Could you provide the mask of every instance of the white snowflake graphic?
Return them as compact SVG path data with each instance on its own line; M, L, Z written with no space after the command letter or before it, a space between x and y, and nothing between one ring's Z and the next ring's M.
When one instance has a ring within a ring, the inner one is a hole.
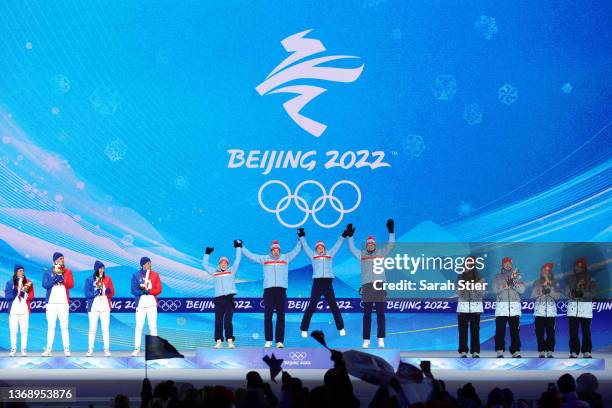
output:
M128 234L127 234L122 237L121 242L124 246L132 246L134 243L134 238L132 235Z
M566 94L567 94L571 93L573 88L571 84L571 83L567 82L569 83L564 83L561 88L562 92Z
M457 91L457 84L454 76L446 74L441 74L436 77L432 85L432 92L435 99L441 100L448 101L452 100L455 95Z
M106 86L102 86L95 89L90 96L89 100L94 110L100 114L105 115L111 115L115 113L119 107L121 102L121 98L118 92L110 87Z
M470 125L476 125L482 123L483 117L483 113L482 109L478 103L473 103L466 106L465 107L462 115L465 121Z
M507 82L506 84L502 85L498 90L498 100L503 103L509 106L515 102L518 98L518 93L517 88Z
M495 18L485 15L481 15L474 25L476 29L485 39L490 40L498 33L498 29Z
M185 176L177 176L174 182L175 188L180 191L188 191L190 188L190 184L189 179Z
M474 210L474 209L471 203L462 200L458 206L457 207L457 211L460 216L469 216Z
M413 157L419 157L425 149L425 144L422 136L417 134L409 134L404 140L402 146L403 150L409 155Z
M104 150L104 154L108 157L109 160L113 162L123 160L127 151L127 146L120 138L116 138L107 142L106 146Z

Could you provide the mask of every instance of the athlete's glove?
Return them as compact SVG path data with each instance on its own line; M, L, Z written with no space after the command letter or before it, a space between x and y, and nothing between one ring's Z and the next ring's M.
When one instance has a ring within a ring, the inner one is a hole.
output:
M390 234L394 233L394 220L392 219L388 219L386 223L386 225L387 229Z
M241 239L237 239L233 241L234 248L240 248L238 247L242 248L243 244Z
M206 255L209 255L214 251L214 247L206 247L205 252Z
M298 228L297 231L298 238L304 237L306 234L304 228Z
M355 231L355 229L352 223L349 223L346 228L343 234L343 237L345 232L347 237L353 237L353 235Z

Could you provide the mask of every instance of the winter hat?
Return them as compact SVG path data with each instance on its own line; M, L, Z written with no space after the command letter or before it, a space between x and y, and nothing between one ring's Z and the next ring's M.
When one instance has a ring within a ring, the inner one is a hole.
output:
M320 245L325 250L326 247L323 241L322 240L318 240L315 245L315 249L317 249Z
M545 263L542 267L542 269L546 269L550 271L552 271L554 264L555 263L549 262L547 263Z
M96 272L97 273L99 269L105 267L105 266L101 261L97 260L96 260L94 264L94 272Z
M147 257L142 257L140 260L140 266L143 267L146 263L151 262L151 259Z
M506 264L506 263L510 263L512 267L513 262L511 257L504 257L502 260L502 267L503 269Z
M586 259L584 258L579 258L575 260L574 266L585 267L586 269Z
M20 269L24 269L24 267L22 265L18 264L17 263L14 267L14 273L15 273Z
M226 262L229 266L229 261L228 257L224 256L223 256L219 258L219 264L223 263L221 262Z
M53 255L53 262L56 262L57 259L64 256L63 255L63 254L59 252L55 252Z
M376 244L375 238L371 235L369 236L368 237L366 241L366 245L369 244Z
M280 246L277 240L273 240L270 247L270 251L274 250L272 249L276 249L280 250Z

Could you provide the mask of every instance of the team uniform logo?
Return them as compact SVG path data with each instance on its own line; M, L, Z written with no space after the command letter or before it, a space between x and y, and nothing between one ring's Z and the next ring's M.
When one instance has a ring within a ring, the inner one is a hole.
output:
M352 55L332 55L306 59L327 50L320 40L305 37L313 29L290 35L281 42L286 51L292 53L276 67L272 71L261 84L254 88L261 96L280 93L288 93L298 95L283 104L285 111L302 129L316 137L321 136L328 126L305 116L300 113L303 107L319 95L327 91L327 89L319 86L300 84L285 85L295 80L318 80L348 83L356 81L363 71L364 63L355 68L342 68L329 66L326 64L332 61L360 58Z

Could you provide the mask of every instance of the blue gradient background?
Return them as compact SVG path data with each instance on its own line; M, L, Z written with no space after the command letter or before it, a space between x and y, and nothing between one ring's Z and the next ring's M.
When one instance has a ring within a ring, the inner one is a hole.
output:
M0 209L0 276L8 281L14 262L24 262L41 296L40 276L54 249L75 251L88 266L94 257L106 261L121 296L128 296L129 278L142 251L174 261L175 268L160 268L166 295L211 296L210 281L196 270L205 245L215 245L215 256L234 253L230 241L239 236L254 250L264 253L273 238L289 249L296 236L257 205L257 189L264 181L278 178L293 186L305 179L317 179L327 186L340 179L350 179L361 187L363 202L346 220L356 224L358 239L370 233L385 236L384 220L395 217L398 236L403 241L596 241L610 242L612 78L612 5L606 2L543 1L538 3L478 1L462 2L350 1L322 2L183 2L95 1L86 2L4 1L0 7ZM303 109L305 114L330 126L318 140L298 127L281 108L288 95L259 96L254 89L287 54L279 42L290 34L313 28L310 37L320 39L330 54L357 55L366 68L355 84L324 83L328 90ZM407 349L424 347L425 342L438 349L455 349L454 314L439 314L426 319L407 314L389 316L389 345ZM316 170L279 169L266 176L252 169L227 169L227 149L318 150L319 158ZM184 349L211 343L212 315L160 316L160 333ZM385 150L389 169L323 169L323 152L331 150ZM358 266L344 247L337 256L339 296L355 296ZM261 315L240 314L235 320L240 344L259 345L262 329ZM239 295L260 296L261 267L244 261L240 271ZM111 334L115 349L131 347L133 316L113 316ZM308 260L302 255L293 264L290 296L307 296L309 279ZM441 73L455 76L458 91L449 102L434 98L431 85ZM71 317L73 349L85 349L87 324L85 314ZM42 348L46 325L42 314L31 319L30 349ZM333 241L342 229L326 230L307 222L308 239ZM488 40L474 25L481 15L495 17L498 31ZM469 125L462 117L465 106L478 102L483 112L482 124ZM509 106L498 101L498 88L507 82L518 88L518 99ZM409 134L421 135L426 148L416 158L405 146ZM120 160L110 160L104 149L117 138L126 146ZM596 349L608 346L604 320L594 322ZM310 344L297 338L299 315L291 315L287 326L291 344ZM77 283L72 295L81 295L88 267L74 267ZM360 316L347 316L348 332L360 333ZM332 327L329 314L313 318L313 327ZM483 342L492 334L493 325L483 323ZM57 75L69 79L69 90L58 85ZM47 260L27 246L45 247ZM349 346L353 339L335 339L336 344ZM7 348L9 335L0 336L0 345ZM560 348L566 343L560 321ZM0 332L9 331L5 314ZM533 347L530 329L524 343ZM562 91L564 83L571 83L571 93ZM90 241L88 233L105 239ZM114 245L127 251L119 256Z

